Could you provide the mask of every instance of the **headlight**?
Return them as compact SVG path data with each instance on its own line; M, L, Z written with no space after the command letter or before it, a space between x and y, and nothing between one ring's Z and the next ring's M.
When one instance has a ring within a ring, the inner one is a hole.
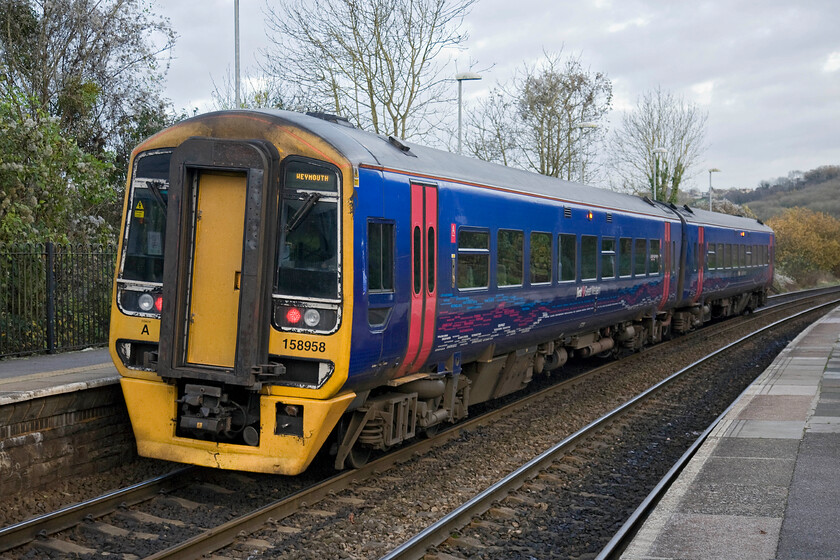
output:
M162 294L156 289L153 291L141 291L125 289L124 287L119 287L117 297L118 304L122 312L129 314L142 314L148 316L156 316L160 314L162 310Z
M314 309L307 309L304 314L304 323L308 326L314 328L320 323L321 317L320 313Z
M138 306L141 311L146 312L150 312L153 308L155 303L154 299L152 295L148 293L143 293L138 299Z

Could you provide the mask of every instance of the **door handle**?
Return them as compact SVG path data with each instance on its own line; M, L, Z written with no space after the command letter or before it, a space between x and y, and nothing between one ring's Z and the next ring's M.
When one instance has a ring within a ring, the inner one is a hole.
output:
M240 290L241 284L241 271L235 271L234 274L234 290Z

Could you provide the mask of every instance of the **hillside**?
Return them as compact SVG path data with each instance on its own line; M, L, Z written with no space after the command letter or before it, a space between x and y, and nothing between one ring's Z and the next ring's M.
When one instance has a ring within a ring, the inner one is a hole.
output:
M759 219L764 221L782 213L786 208L801 207L828 214L840 220L840 166L822 166L804 173L793 172L787 177L776 179L772 181L763 181L759 187L753 190L734 189L726 191L715 191L721 196L739 205L747 205Z

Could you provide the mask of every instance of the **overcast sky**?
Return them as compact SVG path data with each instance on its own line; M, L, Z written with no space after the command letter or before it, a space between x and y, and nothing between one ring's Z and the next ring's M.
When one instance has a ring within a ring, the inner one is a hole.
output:
M498 82L508 81L516 69L541 57L544 50L582 56L583 64L610 77L614 95L612 121L616 123L621 111L631 109L641 93L659 86L708 109L707 150L693 184L706 191L711 166L722 170L713 177L714 188L755 187L762 180L788 175L791 170L805 171L823 165L840 165L840 3L836 0L712 0L708 1L646 0L478 0L465 22L470 36L465 49L452 63L452 72L467 70L471 61L479 68L487 68L482 81L464 83L465 100L477 99ZM234 66L233 0L184 0L159 2L158 11L169 18L178 35L165 92L177 108L211 110L212 77L219 84ZM267 43L263 21L264 0L240 0L241 62L244 70L256 75L260 51Z

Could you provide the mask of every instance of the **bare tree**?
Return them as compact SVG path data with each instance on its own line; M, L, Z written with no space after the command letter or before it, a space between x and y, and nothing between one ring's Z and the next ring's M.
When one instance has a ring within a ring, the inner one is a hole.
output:
M467 123L468 123L465 144L468 153L479 159L496 162L506 166L524 167L519 160L518 129L518 123L515 117L516 111L514 98L500 87L495 87L488 97L480 101L477 109L468 112Z
M241 108L268 108L292 110L300 109L293 99L286 94L282 83L275 78L266 76L255 77L245 73L241 80L241 93L240 106L236 107L235 92L235 83L229 66L220 83L212 79L213 89L211 93L215 109L222 110Z
M4 0L0 6L0 89L6 98L20 91L30 114L44 113L59 118L62 129L90 153L98 153L112 144L119 131L135 112L153 110L160 105L159 85L168 67L168 53L176 38L167 19L155 16L146 0Z
M606 135L602 122L611 105L612 84L604 74L585 69L579 57L562 58L560 54L547 54L538 66L525 66L511 86L498 88L470 115L470 130L467 143L468 149L476 157L531 170L546 175L584 182L593 171L595 164L595 146Z
M614 182L613 186L621 190L649 195L655 193L655 199L676 203L680 187L706 149L705 133L708 114L699 107L658 87L641 95L634 110L625 114L610 141ZM665 153L659 154L654 151L661 148Z
M441 58L445 50L459 46L466 38L461 23L476 0L289 0L278 7L267 7L267 24L272 44L266 52L265 71L291 86L295 97L306 100L306 108L331 112L344 116L361 127L407 139L427 133L436 126L440 117L435 111L436 105L446 101L444 67Z

